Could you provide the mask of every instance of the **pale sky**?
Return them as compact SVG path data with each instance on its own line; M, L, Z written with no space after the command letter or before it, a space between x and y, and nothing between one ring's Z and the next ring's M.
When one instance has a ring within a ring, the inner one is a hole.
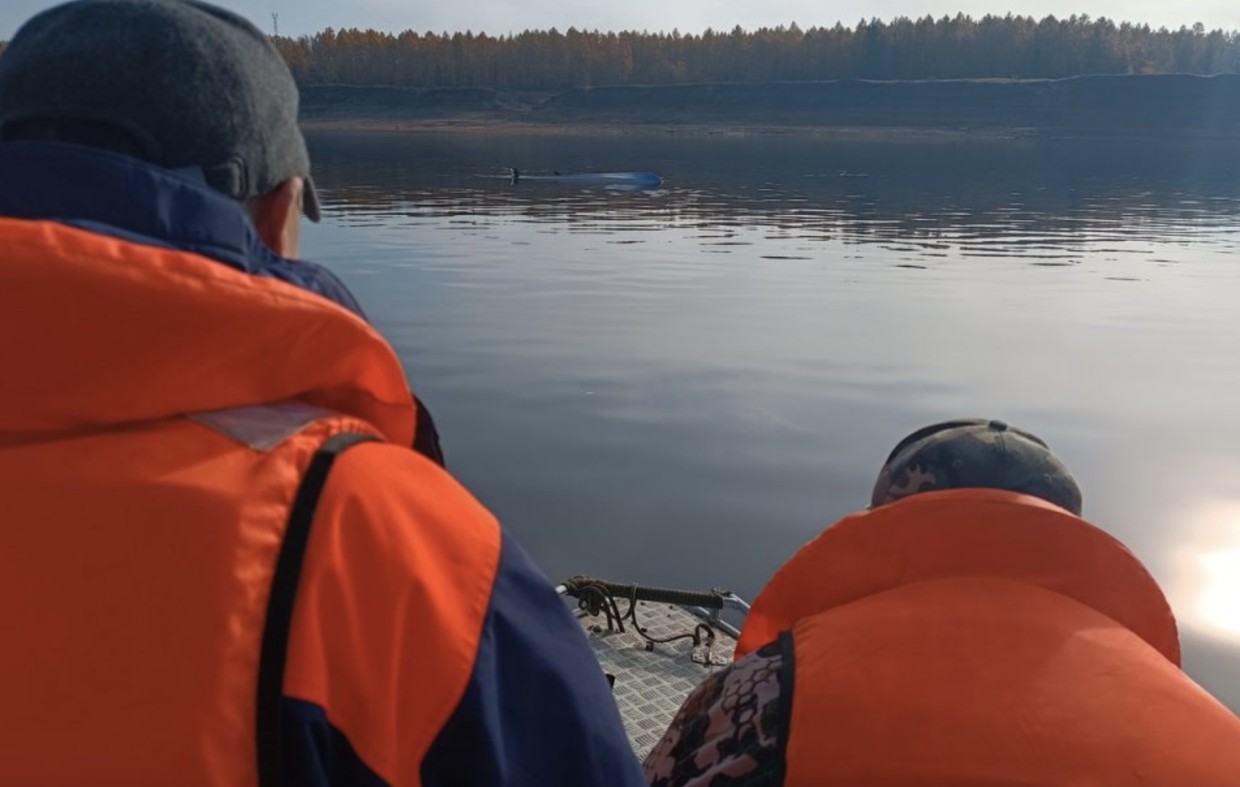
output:
M216 0L217 4L245 14L266 31L272 30L272 13L278 13L280 34L296 36L316 32L328 26L368 28L397 32L407 29L438 32L471 30L497 34L552 27L609 30L672 30L699 33L707 27L728 31L738 24L747 29L795 22L802 27L829 26L840 20L851 27L861 18L932 15L936 17L963 12L974 16L1011 13L1039 18L1051 14L1062 17L1075 13L1174 28L1200 21L1209 29L1240 30L1240 3L1235 0L959 0L687 0L576 0L465 0L451 3L440 0ZM9 39L26 18L58 3L53 0L0 0L0 39Z

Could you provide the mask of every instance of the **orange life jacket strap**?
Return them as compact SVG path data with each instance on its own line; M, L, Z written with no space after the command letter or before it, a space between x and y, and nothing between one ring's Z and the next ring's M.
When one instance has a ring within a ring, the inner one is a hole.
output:
M360 443L379 440L374 435L346 431L329 438L314 455L296 494L274 572L262 639L257 691L256 729L259 787L282 787L286 781L283 774L281 704L291 622L300 577L313 522L323 488L335 460L342 452Z

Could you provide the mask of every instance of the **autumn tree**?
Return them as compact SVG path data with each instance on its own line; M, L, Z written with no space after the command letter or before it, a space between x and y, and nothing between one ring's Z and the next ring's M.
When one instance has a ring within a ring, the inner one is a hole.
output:
M273 39L299 83L381 85L416 87L482 87L510 90L555 90L603 85L719 82L808 81L838 79L1054 78L1081 74L1234 73L1240 70L1240 37L1234 32L1208 31L1200 24L1173 31L1077 14L1066 18L986 15L978 19L958 13L954 16L860 20L855 26L801 27L795 23L747 31L738 26L726 32L707 29L703 33L569 30L530 30L498 37L482 32L405 32L394 34L368 30L329 28L312 36Z

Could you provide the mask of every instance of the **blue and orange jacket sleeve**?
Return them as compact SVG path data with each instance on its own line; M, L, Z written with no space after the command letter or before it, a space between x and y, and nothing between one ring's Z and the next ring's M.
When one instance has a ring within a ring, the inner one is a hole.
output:
M441 468L405 448L367 443L341 455L326 482L314 522L294 610L284 688L283 727L285 771L291 783L331 787L342 785L644 785L605 679L571 613L515 541L501 531L493 517Z
M423 765L423 784L432 787L452 785L646 785L627 739L609 686L572 613L514 539L503 536L500 566L471 680L461 702L432 747Z

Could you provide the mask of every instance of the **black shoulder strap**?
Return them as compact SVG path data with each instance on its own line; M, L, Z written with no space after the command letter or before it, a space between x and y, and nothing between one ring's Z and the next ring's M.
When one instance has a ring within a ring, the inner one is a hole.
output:
M304 558L320 496L332 466L342 452L359 443L378 440L374 436L358 433L342 433L329 438L313 457L295 497L273 577L261 647L258 681L256 722L259 783L261 787L279 787L283 785L281 702L291 620Z

